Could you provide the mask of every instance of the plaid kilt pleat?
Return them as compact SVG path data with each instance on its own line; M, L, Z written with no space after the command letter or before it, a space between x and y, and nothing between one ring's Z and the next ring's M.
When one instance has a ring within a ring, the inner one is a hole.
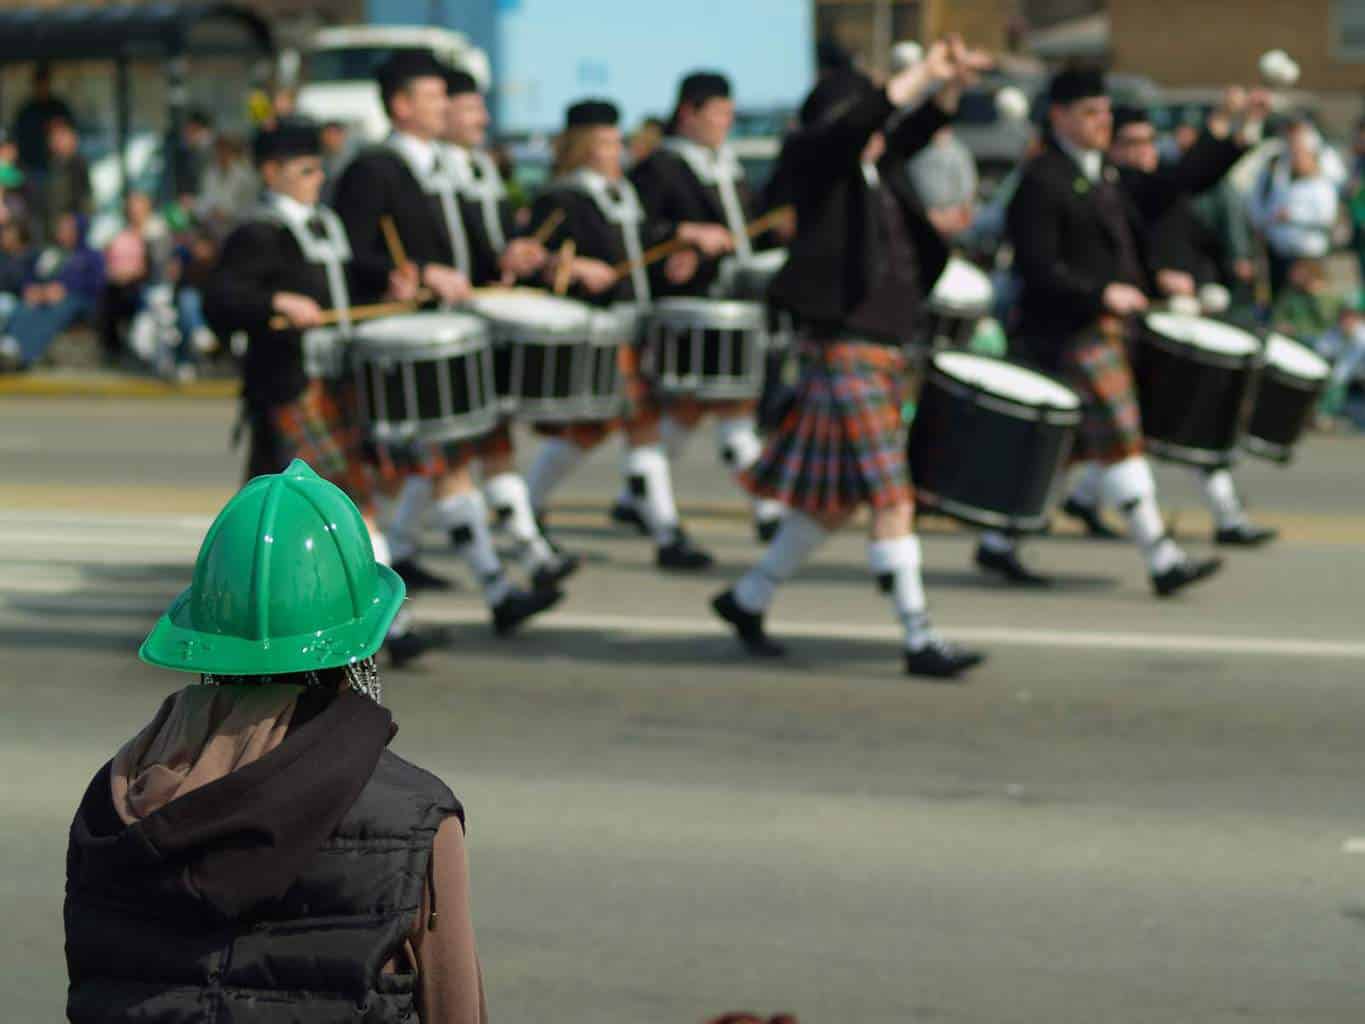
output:
M872 344L807 342L803 349L804 368L789 409L771 435L760 459L742 476L743 483L754 495L776 499L791 508L816 516L844 514L865 503L880 509L913 502L913 492L909 476L901 409L905 395L905 359L897 348Z
M1122 338L1094 330L1073 340L1064 350L1058 370L1059 377L1082 398L1082 418L1073 452L1073 460L1111 464L1144 452L1144 440L1136 387L1126 347Z
M341 487L362 510L372 500L374 484L373 475L364 458L362 441L349 391L338 382L313 379L295 400L270 409L269 425L275 435L273 457L279 461L278 472L295 458L304 459L320 476Z

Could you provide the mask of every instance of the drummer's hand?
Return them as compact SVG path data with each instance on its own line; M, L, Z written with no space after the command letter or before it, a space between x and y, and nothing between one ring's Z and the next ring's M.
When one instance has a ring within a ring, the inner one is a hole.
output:
M696 250L690 249L675 253L668 258L664 266L664 273L667 280L673 285L681 285L687 282L696 274L700 264L700 258Z
M1156 281L1158 288L1163 295L1170 296L1194 296L1196 288L1195 281L1190 273L1168 268L1157 270Z
M1103 304L1106 310L1119 316L1126 316L1144 311L1148 307L1147 297L1137 288L1126 283L1114 282L1106 286L1103 293Z
M422 270L422 281L437 297L445 305L457 304L469 298L472 291L470 281L466 275L451 267L434 264L428 264Z
M390 272L389 279L388 295L392 300L402 302L410 302L416 299L419 288L418 271L415 265L409 263Z
M303 329L319 326L322 322L322 311L318 303L308 296L295 293L279 292L272 297L272 309L286 318L294 328Z
M575 258L572 268L572 277L577 281L591 294L600 294L609 290L617 283L618 276L614 268L603 261L589 258Z
M548 253L543 244L530 238L518 238L510 241L502 253L500 264L504 283L511 284L515 279L535 274L547 263Z
M677 237L700 250L707 258L714 258L733 250L734 242L730 232L723 226L715 224L689 222L678 225Z

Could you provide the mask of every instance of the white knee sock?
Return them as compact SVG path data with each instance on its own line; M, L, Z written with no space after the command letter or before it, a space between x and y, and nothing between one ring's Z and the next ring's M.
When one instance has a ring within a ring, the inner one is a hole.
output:
M763 450L763 443L758 434L756 423L752 417L745 416L722 420L716 424L716 441L720 459L729 471L737 477L759 460ZM781 503L770 499L756 497L751 500L755 518L760 522L769 522L781 518L785 510Z
M979 544L987 550L997 553L1004 554L1014 551L1017 546L1016 540L1010 536L995 530L983 530L979 537Z
M427 477L413 475L405 479L385 532L392 559L396 561L403 561L414 557L417 553L422 519L432 499L432 481Z
M1085 462L1074 469L1072 482L1068 495L1071 500L1088 507L1094 508L1100 505L1102 497L1102 491L1105 468L1102 464L1095 462Z
M567 438L551 437L541 442L526 478L533 509L540 511L545 508L553 491L586 457L586 451Z
M659 424L661 440L667 456L670 461L675 461L683 455L694 431L692 427L686 425L669 416L663 416Z
M1218 529L1234 529L1245 525L1247 521L1246 516L1230 472L1227 468L1217 469L1201 473L1205 497Z
M789 579L810 556L829 536L828 531L815 520L798 511L791 511L784 517L776 535L757 564L740 579L733 591L738 604L746 610L755 613L766 611L773 599L777 586Z
M487 521L488 511L484 497L477 489L444 498L437 503L437 513L443 527L450 532L453 545L479 580L487 603L492 606L500 603L511 591L492 541Z
M669 543L678 526L679 520L673 491L669 461L661 445L645 445L631 449L626 455L626 473L632 501L642 516L651 535L657 544Z
M556 562L556 557L552 548L541 533L534 514L527 485L516 472L504 472L485 481L483 491L495 514L505 519L512 537L523 547L527 564L532 570Z
M1127 518L1132 536L1142 552L1150 572L1154 574L1168 570L1185 558L1184 553L1166 533L1157 500L1155 480L1145 456L1133 456L1106 468L1101 492L1104 500L1120 509Z
M868 545L869 563L880 587L890 598L905 632L905 645L908 650L919 650L933 638L921 574L922 555L919 538L914 533L897 538L871 541Z

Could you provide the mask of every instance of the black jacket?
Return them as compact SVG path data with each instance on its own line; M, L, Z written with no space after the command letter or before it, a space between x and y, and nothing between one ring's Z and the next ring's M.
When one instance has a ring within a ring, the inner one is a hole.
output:
M1096 186L1089 183L1073 158L1053 142L1026 166L1007 213L1006 231L1014 250L1014 268L1022 284L1015 330L1034 358L1053 366L1067 340L1096 321L1103 309L1102 297L1105 286L1119 279L1119 241L1100 208ZM1156 269L1151 259L1149 229L1180 197L1206 189L1218 181L1242 154L1239 145L1204 135L1179 162L1151 173L1104 167L1104 180L1118 187L1127 224L1137 244L1145 275Z
M1154 269L1172 269L1187 272L1193 276L1197 285L1231 281L1231 260L1220 235L1199 216L1190 197L1182 196L1151 225L1151 259Z
M307 385L299 330L274 330L268 325L273 315L272 298L279 291L307 295L325 309L332 302L323 265L305 260L298 244L288 228L269 220L251 220L234 230L226 240L204 293L205 316L221 338L240 330L248 335L248 346L243 364L243 394L249 406L258 411L296 398ZM354 305L359 295L377 296L387 288L388 267L354 262L347 263L348 292Z
M72 1022L158 1021L375 1022L413 1021L415 1014L415 977L410 973L384 974L381 967L399 951L416 923L436 832L447 816L464 817L460 804L441 781L384 749L393 732L390 713L359 694L342 693L303 722L292 724L284 742L258 760L182 796L127 827L114 810L108 764L91 781L70 831L64 916L69 980L67 1015ZM306 717L318 695L306 692L295 717Z
M804 128L787 137L781 163L788 169L797 213L798 232L789 249L789 259L770 290L773 303L816 325L836 326L863 301L880 255L876 219L878 212L861 169L861 154L872 134L885 127L895 108L880 89L847 110L843 115ZM877 167L884 187L890 187L901 209L918 259L921 295L928 295L947 261L947 246L927 218L904 170L905 162L931 141L933 134L951 118L936 104L927 101L888 129L886 153Z

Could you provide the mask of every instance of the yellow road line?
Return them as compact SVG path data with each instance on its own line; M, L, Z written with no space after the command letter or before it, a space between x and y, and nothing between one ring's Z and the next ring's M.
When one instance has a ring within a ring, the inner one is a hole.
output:
M22 373L0 376L0 396L39 398L167 398L190 399L233 398L239 393L239 383L234 379L207 379L178 384L149 377L126 376L115 374L66 374Z

